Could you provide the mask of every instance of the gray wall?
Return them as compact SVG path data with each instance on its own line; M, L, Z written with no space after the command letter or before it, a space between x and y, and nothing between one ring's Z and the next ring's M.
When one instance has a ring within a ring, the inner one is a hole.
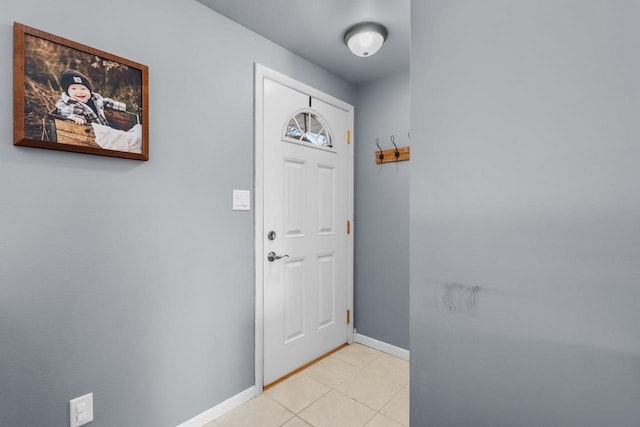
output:
M638 55L640 4L636 1L545 0L537 2L412 0L412 126L414 130L411 187L411 417L412 426L640 426L640 262L640 175L639 160L640 62Z
M94 2L26 0L3 3L0 19L0 94L0 202L0 426L68 425L68 399L93 391L96 421L91 426L175 426L254 384L254 343L253 212L231 212L231 189L253 189L253 66L254 60L354 104L356 88L190 0L161 0L153 2L122 0ZM150 162L143 162L12 146L12 31L16 21L150 66Z
M377 165L375 161L376 137L383 149L394 148L389 139L393 134L398 147L410 145L409 136L410 98L409 71L406 70L360 86L357 90L356 128L355 221L355 325L358 333L405 349L409 349L409 175L411 162Z

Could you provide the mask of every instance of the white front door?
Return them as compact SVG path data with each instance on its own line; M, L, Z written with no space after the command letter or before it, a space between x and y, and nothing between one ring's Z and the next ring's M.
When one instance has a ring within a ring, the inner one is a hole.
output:
M347 317L351 302L349 297L352 284L351 238L347 222L351 220L353 149L348 140L353 118L351 107L321 94L310 95L304 86L263 78L263 88L263 183L262 252L255 255L262 258L263 324L264 332L263 385L276 380L348 341L350 328Z

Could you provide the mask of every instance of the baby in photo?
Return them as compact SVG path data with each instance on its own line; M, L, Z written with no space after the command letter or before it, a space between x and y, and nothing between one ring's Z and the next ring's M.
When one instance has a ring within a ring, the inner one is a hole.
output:
M63 90L60 98L56 103L57 113L66 119L80 125L89 124L93 127L96 138L96 143L105 149L141 153L141 125L137 124L127 131L119 130L112 127L105 115L105 108L121 111L126 111L126 104L111 99L102 97L99 93L93 92L91 83L85 75L75 70L68 69L61 72L60 77L60 83Z

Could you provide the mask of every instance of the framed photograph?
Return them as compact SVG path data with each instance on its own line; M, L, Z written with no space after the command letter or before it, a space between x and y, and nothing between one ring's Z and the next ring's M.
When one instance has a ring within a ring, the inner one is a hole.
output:
M132 61L14 22L14 145L34 147L141 160L149 160L148 124L148 67Z

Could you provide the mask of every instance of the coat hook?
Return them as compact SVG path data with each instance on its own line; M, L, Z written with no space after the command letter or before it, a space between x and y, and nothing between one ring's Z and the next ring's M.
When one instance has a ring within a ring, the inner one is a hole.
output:
M394 139L394 135L391 135L391 141L395 148L394 157L395 155L395 161L397 161L399 159L400 155L397 145L395 143Z
M381 163L384 158L384 153L383 155L382 150L379 144L379 139L377 138L376 137L375 142L379 150L378 158L380 163Z

